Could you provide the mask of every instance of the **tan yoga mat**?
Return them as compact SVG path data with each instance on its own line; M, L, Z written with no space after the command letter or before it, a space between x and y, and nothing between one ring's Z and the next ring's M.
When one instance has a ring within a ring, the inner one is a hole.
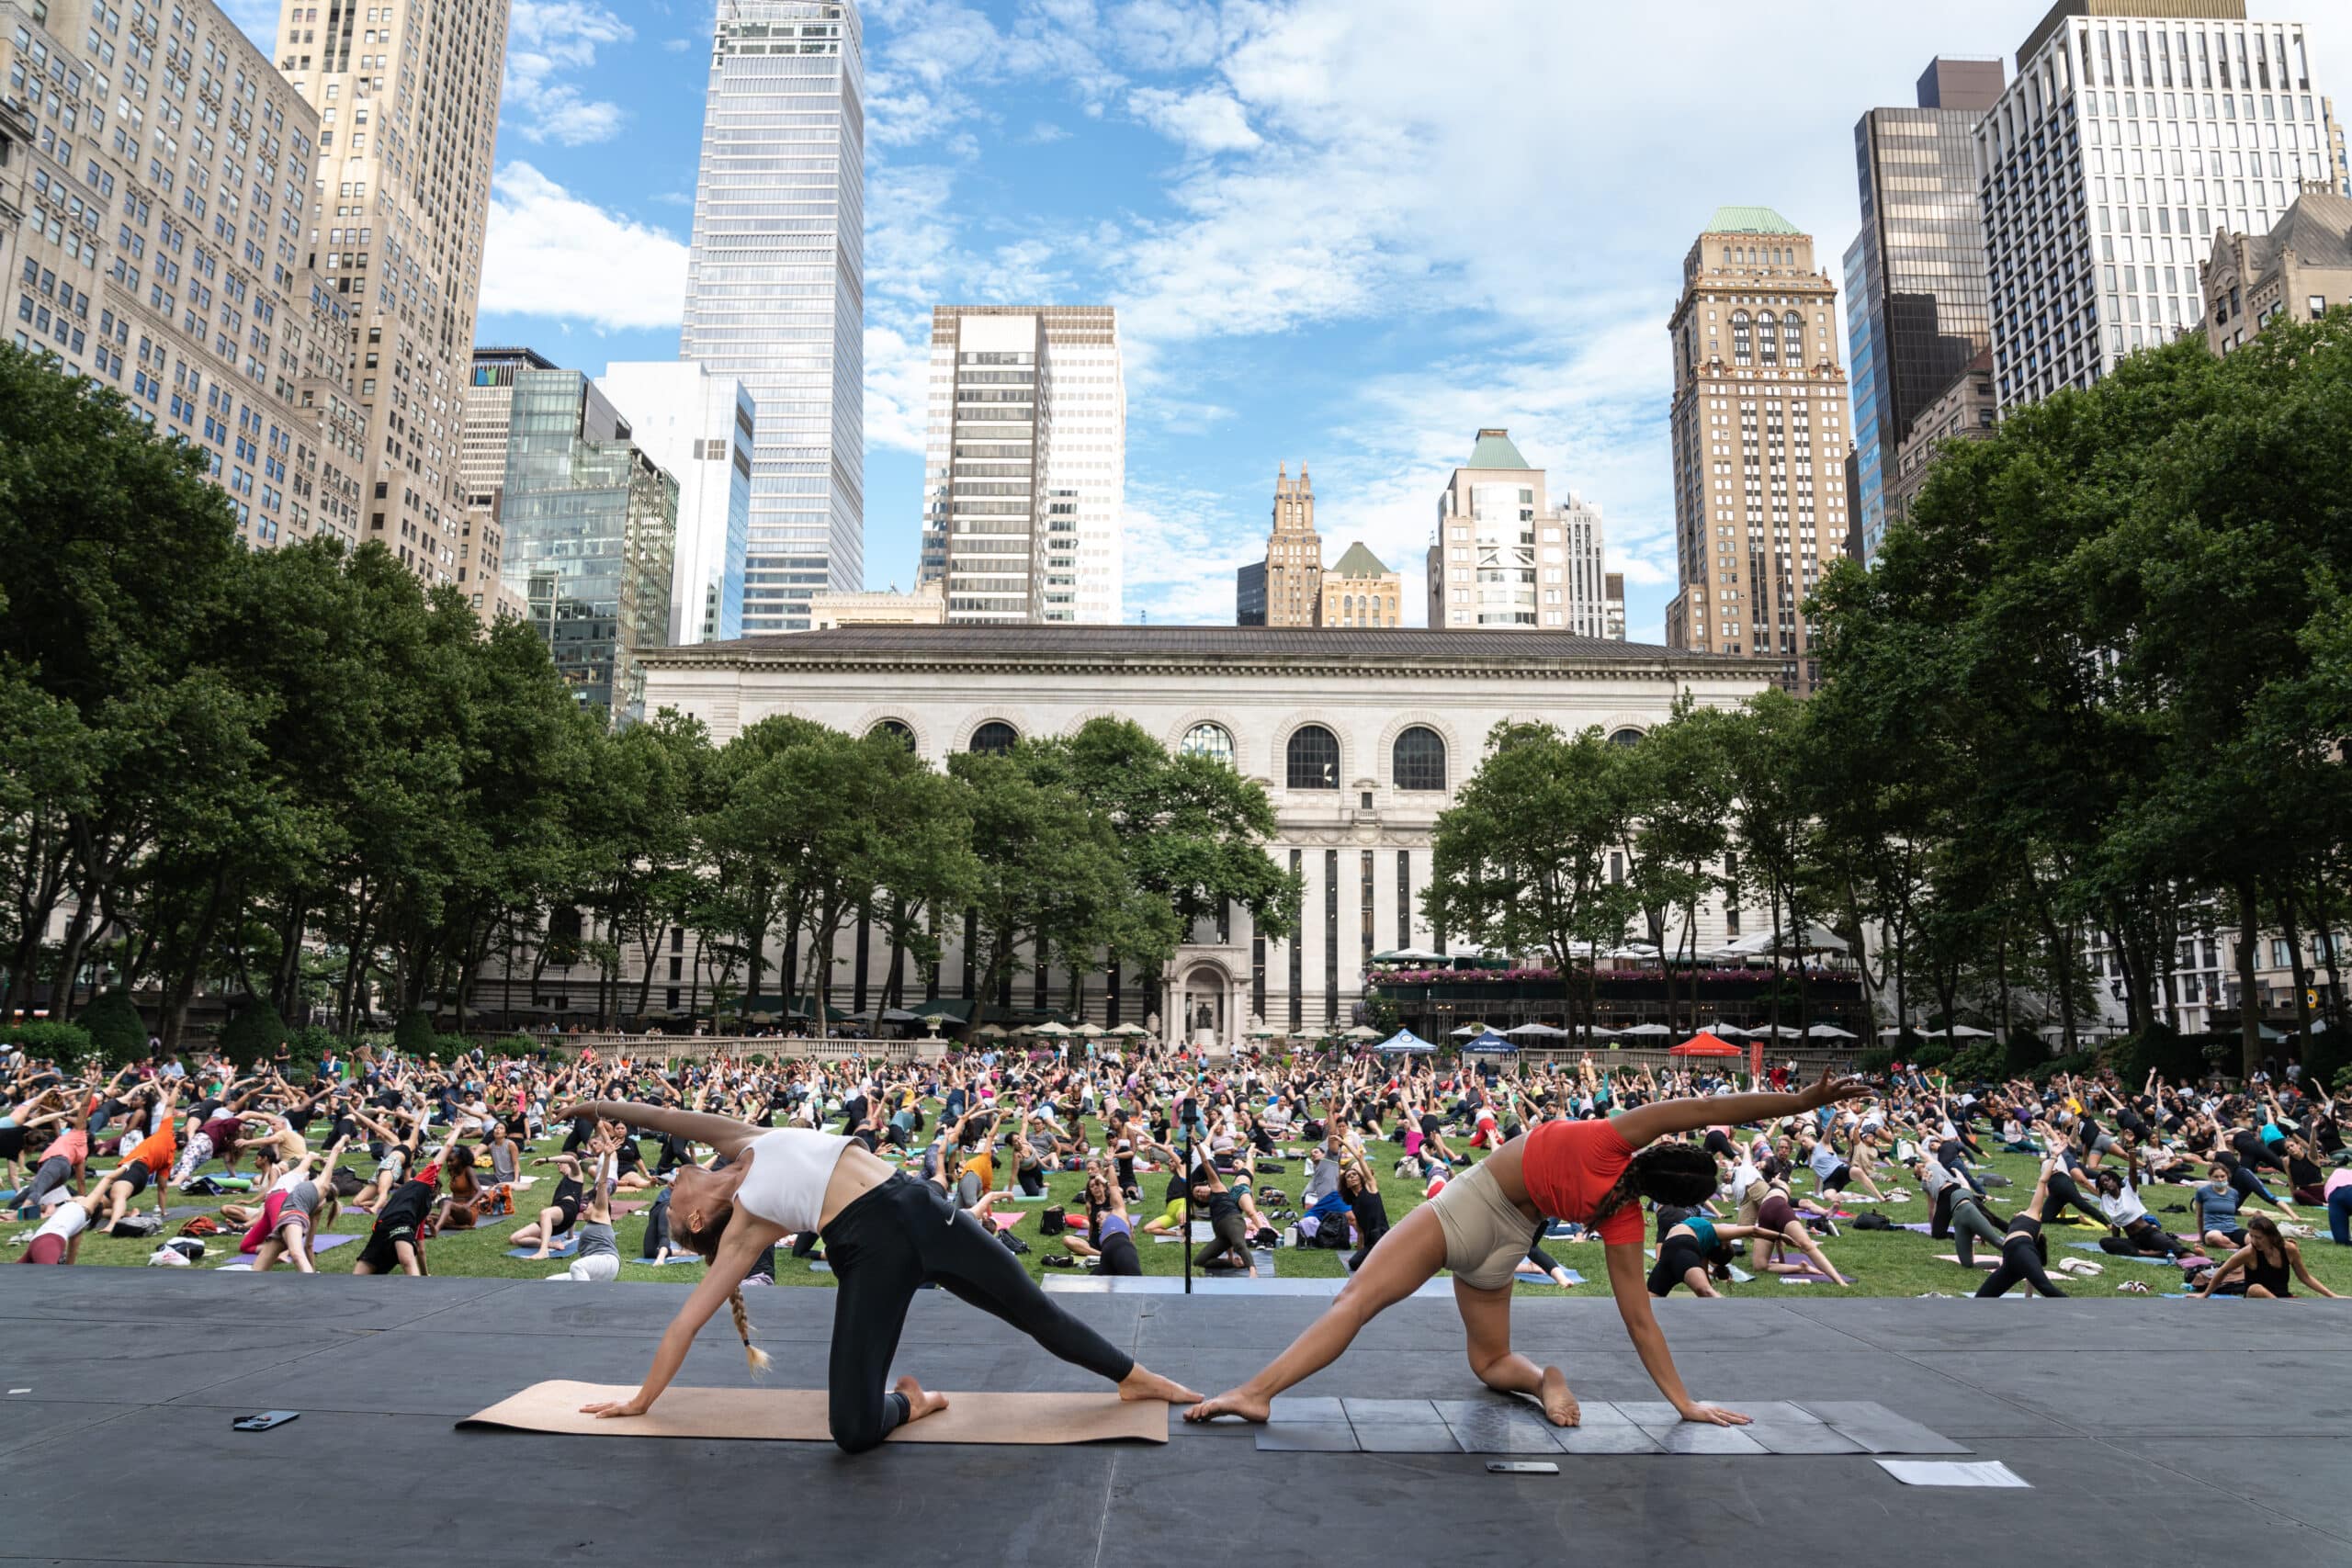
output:
M580 1413L582 1404L628 1399L636 1388L562 1381L539 1382L459 1422L458 1426L594 1436L831 1441L825 1391L672 1386L643 1416L603 1419ZM1125 1402L1112 1393L947 1393L948 1409L892 1431L888 1442L1019 1445L1053 1445L1111 1441L1168 1441L1169 1406L1159 1401Z

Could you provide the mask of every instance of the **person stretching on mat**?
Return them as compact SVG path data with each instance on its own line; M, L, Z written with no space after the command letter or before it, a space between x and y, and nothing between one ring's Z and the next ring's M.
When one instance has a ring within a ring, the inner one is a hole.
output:
M1272 1397L1336 1360L1367 1322L1443 1269L1452 1270L1471 1365L1481 1382L1498 1391L1535 1395L1554 1425L1575 1426L1581 1411L1559 1368L1539 1368L1510 1347L1510 1302L1514 1270L1549 1216L1588 1224L1603 1243L1610 1283L1630 1338L1655 1383L1684 1420L1716 1425L1746 1425L1747 1416L1694 1400L1683 1386L1651 1307L1645 1283L1642 1199L1690 1209L1714 1194L1719 1176L1713 1156L1696 1145L1660 1141L1721 1122L1743 1123L1810 1111L1871 1092L1863 1081L1824 1076L1803 1093L1747 1093L1656 1101L1604 1118L1541 1123L1463 1174L1391 1228L1324 1314L1278 1358L1246 1383L1188 1409L1186 1419L1200 1422L1228 1414L1264 1422Z
M898 1426L945 1410L948 1402L910 1375L887 1382L910 1303L927 1280L1028 1334L1050 1353L1116 1383L1122 1400L1183 1403L1199 1395L1147 1370L1053 1302L1006 1248L934 1187L901 1172L846 1137L796 1128L770 1130L729 1118L645 1104L592 1101L558 1110L559 1117L588 1112L710 1145L728 1163L719 1171L685 1167L673 1179L671 1224L674 1238L707 1259L709 1269L665 1331L643 1384L635 1396L582 1407L598 1417L625 1418L645 1414L674 1378L698 1329L727 1302L754 1372L768 1366L766 1354L753 1347L740 1281L787 1235L818 1230L838 1286L829 1369L831 1436L845 1452L871 1450Z
M2052 1283L2046 1270L2048 1243L2042 1234L2042 1218L2050 1201L2049 1175L2055 1162L2044 1161L2041 1178L2029 1204L2011 1218L2001 1244L2001 1263L1974 1293L1977 1298L1999 1297L2022 1280L2041 1296L2062 1298L2067 1294Z
M1763 1226L1716 1222L1703 1213L1691 1213L1671 1223L1658 1240L1657 1258L1645 1283L1652 1297L1666 1298L1677 1284L1686 1284L1694 1295L1710 1298L1720 1297L1712 1281L1730 1280L1730 1266L1736 1255L1732 1243L1747 1236L1768 1234Z

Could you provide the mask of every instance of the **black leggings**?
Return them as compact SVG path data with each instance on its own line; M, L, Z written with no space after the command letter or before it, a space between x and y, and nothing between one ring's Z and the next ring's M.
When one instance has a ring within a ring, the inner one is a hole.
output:
M1125 1231L1116 1231L1106 1235L1098 1249L1100 1259L1096 1272L1102 1275L1137 1277L1141 1275L1140 1260L1131 1235Z
M1193 1258L1193 1267L1201 1269L1224 1268L1248 1269L1254 1261L1246 1220L1237 1210L1216 1217L1211 1221L1215 1238Z
M1974 1293L1979 1297L1996 1297L2004 1294L2021 1280L2030 1285L2036 1292L2046 1297L2063 1297L2066 1294L2052 1284L2042 1264L2038 1246L2040 1225L2026 1216L2012 1219L2010 1231L2002 1244L2002 1263Z
M2070 1175L2063 1170L2052 1170L2048 1177L2049 1201L2044 1218L2056 1219L2064 1207L2071 1205L2104 1229L2110 1227L2112 1223L2106 1214L2086 1199Z
M854 1453L874 1449L909 1415L905 1399L886 1388L909 1303L921 1285L930 1281L1027 1334L1050 1353L1117 1383L1133 1371L1134 1359L1051 1301L1002 1245L935 1188L900 1173L851 1202L821 1232L827 1258L839 1282L829 1367L830 1431L838 1447Z
M1973 1198L1954 1202L1951 1219L1951 1235L1956 1244L1956 1254L1963 1267L1974 1267L1973 1242L1982 1239L1998 1249L2005 1246L2005 1233L1996 1225L1982 1204Z

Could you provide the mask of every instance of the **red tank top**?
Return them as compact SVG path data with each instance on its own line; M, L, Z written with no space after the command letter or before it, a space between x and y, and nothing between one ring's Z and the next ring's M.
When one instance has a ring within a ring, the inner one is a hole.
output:
M1584 1224L1625 1170L1634 1152L1607 1118L1581 1121L1544 1122L1531 1132L1521 1156L1521 1176L1530 1200L1545 1216ZM1609 1245L1640 1245L1645 1228L1639 1201L1628 1201L1600 1222L1597 1228L1600 1241Z

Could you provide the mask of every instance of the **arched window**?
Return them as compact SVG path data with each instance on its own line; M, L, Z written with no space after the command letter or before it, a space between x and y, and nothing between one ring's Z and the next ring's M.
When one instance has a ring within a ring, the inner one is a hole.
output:
M1733 350L1736 364L1745 366L1751 362L1752 345L1751 319L1745 310L1736 312L1732 320Z
M1608 739L1612 745L1630 747L1638 743L1644 738L1644 731L1629 727L1620 728L1611 733Z
M1400 791L1442 791L1447 787L1445 742L1435 731L1424 726L1410 727L1398 735L1392 748L1393 787Z
M868 738L887 736L896 739L909 753L917 750L917 738L910 727L903 721L893 718L884 718L872 727L868 732Z
M967 749L975 753L1000 754L1009 751L1019 739L1018 731L1009 723L999 720L989 720L980 725L973 733Z
M1286 748L1286 787L1293 790L1337 790L1339 786L1340 747L1333 733L1327 728L1310 723L1293 732Z
M1801 365L1804 361L1804 332L1801 317L1792 310L1783 318L1782 329L1784 357L1791 366Z
M1230 733L1219 724L1204 721L1194 725L1186 731L1180 743L1180 753L1186 756L1207 757L1229 766L1234 765L1234 744Z
M1757 320L1758 334L1761 363L1768 366L1778 364L1778 344L1775 332L1776 319L1771 311L1768 310L1760 313Z

